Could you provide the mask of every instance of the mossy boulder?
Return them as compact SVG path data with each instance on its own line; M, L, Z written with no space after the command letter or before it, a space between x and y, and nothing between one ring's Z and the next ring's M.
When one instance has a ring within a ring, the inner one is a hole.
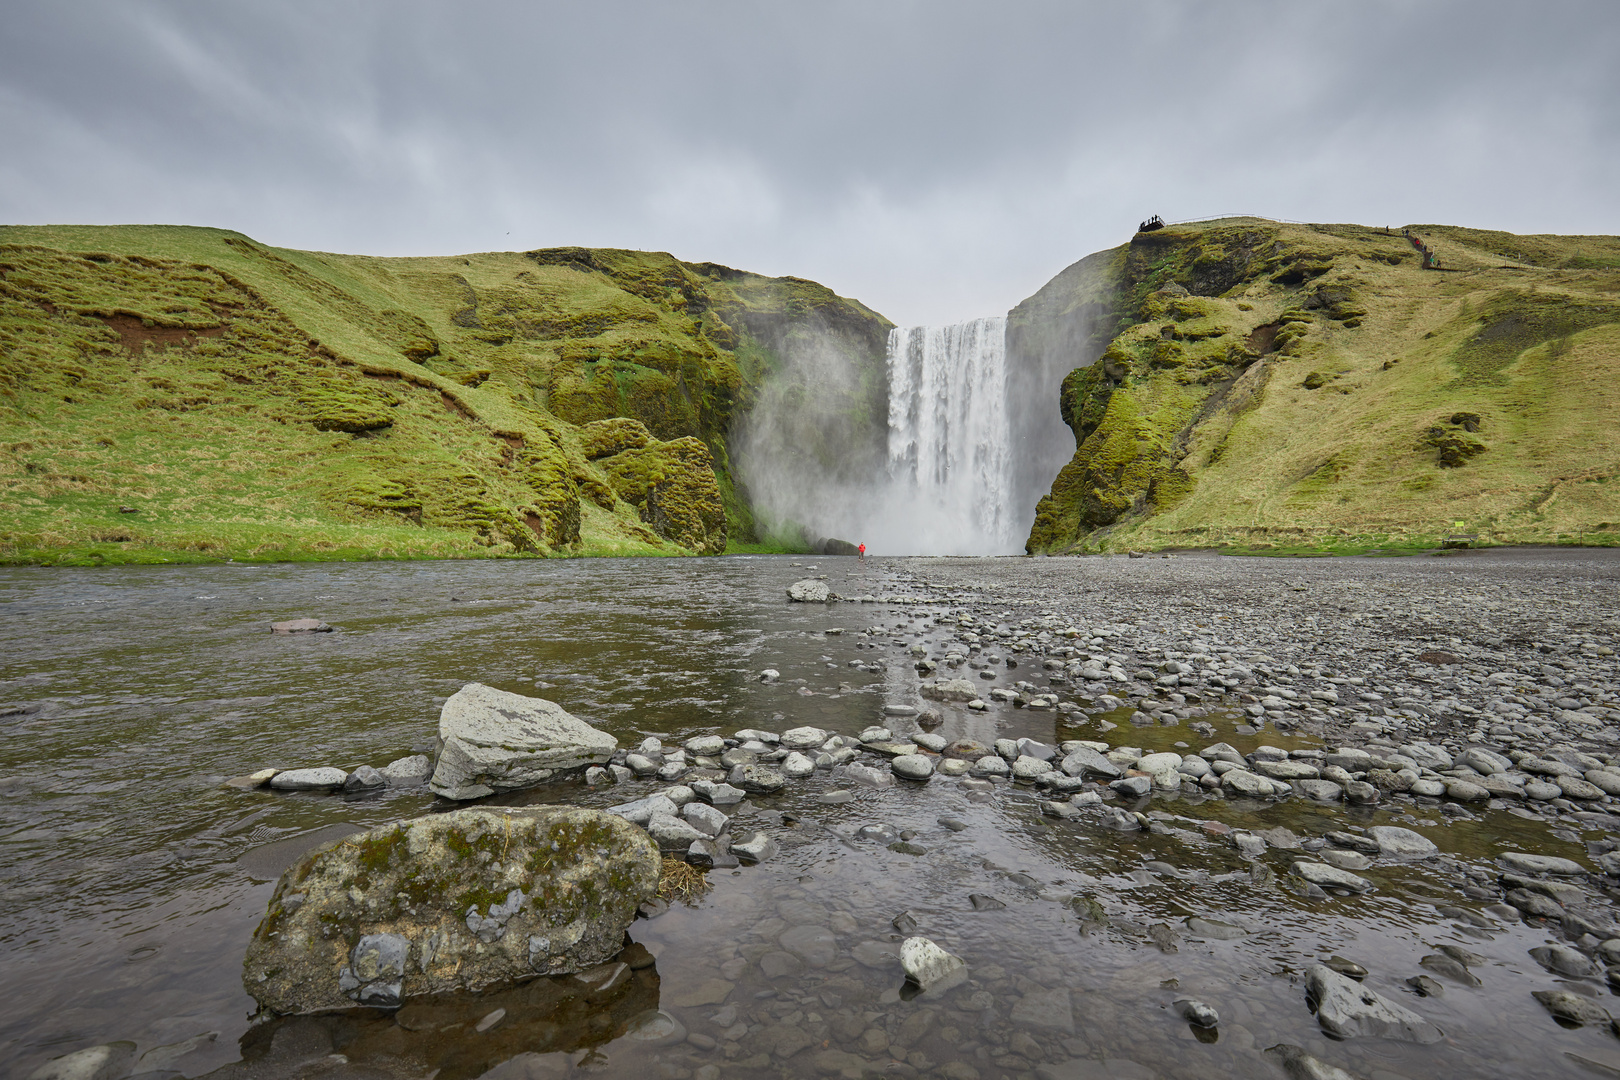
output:
M644 423L637 419L625 417L617 417L584 424L581 429L580 438L581 451L588 460L616 455L626 450L643 448L653 441L651 434Z
M640 516L659 536L699 553L717 554L725 550L727 526L725 509L709 449L697 438L687 437L624 451L600 462L620 498L637 508Z
M420 995L483 990L545 974L578 972L618 953L637 907L655 893L660 869L659 851L647 834L621 817L580 807L468 808L391 824L317 848L284 872L245 955L244 986L265 1011L301 1015L365 1005L391 1008Z

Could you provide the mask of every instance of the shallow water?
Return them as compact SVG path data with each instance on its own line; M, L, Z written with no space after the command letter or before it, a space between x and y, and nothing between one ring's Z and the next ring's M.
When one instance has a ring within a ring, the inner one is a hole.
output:
M1552 837L1546 825L1497 811L1459 822L1408 802L1373 812L1172 797L1143 802L1169 834L1117 833L1041 817L1034 792L1004 786L980 794L947 777L822 805L817 795L844 786L823 774L744 806L784 849L761 867L712 874L710 894L631 928L657 962L595 1000L545 980L511 992L388 1014L250 1027L240 959L280 869L319 839L431 810L434 799L418 789L362 801L220 788L220 779L266 766L382 764L432 740L439 703L468 680L550 698L622 740L811 724L850 734L880 719L883 703L915 703L915 679L904 649L941 608L934 604L790 606L781 597L790 580L825 571L839 593L904 591L902 562L733 558L722 559L0 571L0 702L33 710L0 719L0 943L7 961L0 1001L0 1069L24 1074L42 1059L96 1043L129 1038L143 1050L215 1031L219 1036L172 1065L191 1076L299 1039L357 1062L409 1059L451 1077L474 1076L522 1051L501 1074L546 1075L575 1066L686 1077L715 1064L727 1075L837 1073L831 1049L927 1072L955 1061L987 1076L1032 1074L1038 1062L1129 1059L1165 1077L1277 1075L1263 1048L1293 1042L1361 1076L1591 1076L1567 1054L1620 1062L1620 1043L1604 1030L1559 1028L1528 993L1562 985L1526 954L1552 932L1484 915L1485 928L1440 916L1435 904L1482 909L1430 864L1374 866L1372 895L1311 901L1254 881L1254 864L1203 828L1210 821L1315 834L1348 824L1406 823L1466 862L1484 862L1504 845L1581 858L1582 847ZM1436 1046L1323 1037L1304 1001L1303 968L1336 952L1370 968L1369 985L1431 1018L1448 1036ZM1182 727L1068 725L1055 713L996 706L984 714L946 708L946 737L1094 738L1157 750L1211 742ZM969 964L973 980L936 1001L902 996L893 919L902 912ZM1449 941L1486 957L1479 988L1446 983L1444 997L1417 998L1404 987L1420 956ZM831 952L771 979L759 963L794 926L824 927ZM660 1007L697 1038L671 1047L624 1036L630 1018ZM504 800L568 800L601 806L641 795L654 784L592 792L570 782ZM920 857L851 838L855 827L880 822L915 831ZM1179 997L1198 997L1221 1012L1217 1039L1202 1038L1170 1008ZM310 615L340 627L331 635L272 637L268 622ZM1203 940L1184 923L1190 915L1226 921L1246 930L1233 940ZM1110 925L1083 924L1063 901L1076 892L1098 899ZM1218 737L1244 749L1282 737L1236 735L1236 718L1215 717ZM1292 853L1271 850L1258 861L1284 875ZM995 897L1005 908L974 911L969 893ZM1037 677L1026 663L988 686ZM508 1012L482 1033L475 1026L499 1007ZM944 814L967 822L958 833L937 823ZM782 672L775 685L756 680L765 666ZM1597 979L1581 988L1609 1000Z

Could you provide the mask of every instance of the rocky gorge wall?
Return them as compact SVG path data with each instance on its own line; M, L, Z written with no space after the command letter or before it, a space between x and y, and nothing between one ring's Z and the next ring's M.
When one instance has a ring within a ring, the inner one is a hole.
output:
M655 253L573 248L432 258L374 258L274 249L222 229L155 227L0 227L0 481L8 495L0 524L0 558L14 562L126 562L237 558L439 557L514 554L710 554L763 539L732 451L738 439L767 444L747 421L765 406L802 418L796 427L773 424L769 446L791 456L800 475L864 468L884 453L883 343L890 324L863 306L804 279L775 279ZM853 374L837 387L805 377L812 353ZM604 454L601 426L623 422L621 444ZM781 407L794 397L815 397L817 409Z
M1440 254L1442 270L1427 270L1403 230L1241 219L1171 226L1076 264L1015 310L1009 324L1009 349L1027 375L1055 355L1073 358L1060 395L1062 417L1077 446L1037 508L1027 547L1033 553L1184 546L1270 550L1349 550L1424 546L1456 533L1507 542L1620 543L1620 451L1613 420L1620 397L1620 240L1607 237L1528 237L1439 226L1412 226Z

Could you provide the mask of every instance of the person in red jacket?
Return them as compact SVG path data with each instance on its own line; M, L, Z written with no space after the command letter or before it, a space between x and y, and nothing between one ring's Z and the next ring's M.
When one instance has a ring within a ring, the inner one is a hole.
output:
M866 551L866 547L864 543L860 543L858 547L859 558L864 559Z

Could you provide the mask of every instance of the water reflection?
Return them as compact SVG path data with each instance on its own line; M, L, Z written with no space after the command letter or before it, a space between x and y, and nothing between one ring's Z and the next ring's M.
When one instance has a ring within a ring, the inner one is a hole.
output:
M906 648L938 612L922 606L787 607L781 590L808 569L757 560L0 571L0 700L22 707L0 720L0 943L7 951L0 1068L25 1072L43 1058L119 1037L153 1048L219 1032L171 1064L186 1075L268 1076L295 1059L336 1075L554 1076L585 1065L616 1075L859 1075L866 1069L1013 1078L1078 1058L1118 1075L1237 1077L1274 1074L1265 1047L1291 1043L1362 1076L1585 1076L1576 1060L1615 1061L1616 1040L1598 1026L1564 1030L1528 997L1531 990L1572 986L1608 1001L1603 982L1549 975L1527 953L1559 936L1488 900L1492 857L1504 846L1582 858L1582 840L1602 836L1500 811L1452 817L1418 801L1355 809L1211 798L1192 790L1135 804L1155 828L1127 833L1042 816L1038 792L1006 785L977 791L949 778L877 791L819 775L734 809L780 842L782 854L757 868L711 875L711 894L631 927L637 950L581 980L544 980L477 997L414 1002L398 1012L249 1023L240 960L278 872L305 850L336 835L440 808L418 787L363 800L222 789L219 780L264 766L384 764L430 739L439 702L467 680L550 697L623 740L811 724L850 734L882 719L884 704L920 704ZM1433 839L1449 859L1416 864L1374 860L1372 894L1311 899L1285 887L1296 851L1280 845L1247 857L1223 837L1225 829L1288 830L1302 838L1373 824L1403 824ZM1325 1039L1305 1004L1301 973L1334 954L1369 968L1368 985L1426 1015L1447 1034L1436 1046ZM1132 726L1128 710L1088 718L1039 709L941 707L941 736L1099 739L1149 752L1207 745L1191 724ZM921 932L968 961L971 981L942 995L904 995L894 954L906 933ZM1436 979L1441 992L1417 999L1405 981L1428 971L1417 961L1447 945L1477 953L1479 987ZM606 805L651 792L650 783L593 791L571 782L496 799ZM1240 716L1205 717L1236 748L1310 746L1303 736L1242 733ZM892 569L877 560L849 567L839 592L887 591ZM267 622L306 614L341 627L333 635L272 639ZM1190 1026L1175 1003L1192 997L1220 1012L1215 1030ZM902 852L857 835L875 823L909 839ZM1001 664L988 687L1045 677Z

